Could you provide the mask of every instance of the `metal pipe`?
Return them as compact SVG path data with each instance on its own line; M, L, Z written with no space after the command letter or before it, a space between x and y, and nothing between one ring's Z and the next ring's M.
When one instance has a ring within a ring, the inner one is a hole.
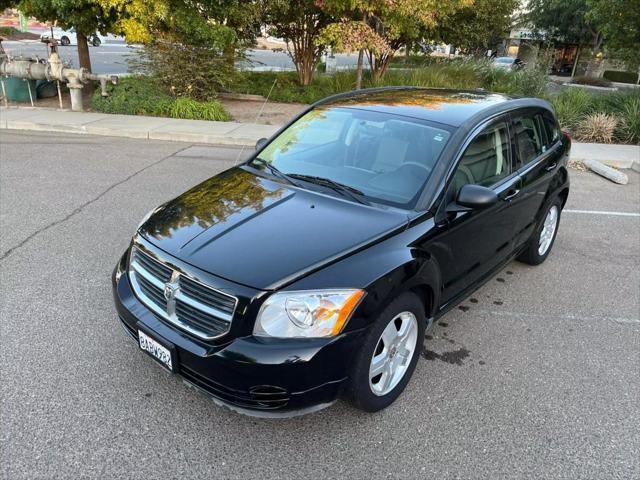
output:
M81 111L83 107L82 96L82 88L90 81L99 81L101 85L101 92L104 97L109 96L106 88L107 82L117 85L118 81L118 76L92 74L83 68L75 69L65 67L56 50L52 52L47 63L42 63L36 59L12 59L0 56L0 75L21 78L38 80L45 79L49 81L55 80L66 83L70 90L71 96L72 110ZM62 102L59 83L58 82L59 101L62 109ZM33 105L33 96L29 85L30 98Z
M33 95L32 94L30 81L27 78L26 80L27 86L30 99L31 106L33 107L34 105Z
M4 102L5 109L7 106L8 108L8 100L6 92L5 84L5 80L4 77L1 77L0 80Z

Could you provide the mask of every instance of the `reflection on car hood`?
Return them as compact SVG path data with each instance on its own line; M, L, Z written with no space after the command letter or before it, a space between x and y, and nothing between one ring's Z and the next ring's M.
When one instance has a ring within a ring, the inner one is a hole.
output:
M408 218L402 212L365 206L330 196L294 188L259 177L239 168L234 168L209 179L159 208L139 229L139 233L152 243L172 255L196 267L215 275L258 289L271 289L306 272L370 242L392 230L406 224Z

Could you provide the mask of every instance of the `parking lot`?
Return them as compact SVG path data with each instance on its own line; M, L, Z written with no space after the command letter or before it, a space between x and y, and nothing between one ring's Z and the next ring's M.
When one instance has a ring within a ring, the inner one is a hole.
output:
M515 261L443 319L425 337L423 354L410 385L396 403L378 414L363 414L342 401L316 414L285 420L261 420L240 415L218 406L157 366L123 333L112 304L110 274L141 218L151 208L233 164L240 150L191 146L187 144L6 130L0 132L0 262L1 478L356 478L508 478L627 479L640 477L640 193L640 174L629 172L629 185L619 187L593 174L571 170L572 189L553 252L545 264L533 268Z

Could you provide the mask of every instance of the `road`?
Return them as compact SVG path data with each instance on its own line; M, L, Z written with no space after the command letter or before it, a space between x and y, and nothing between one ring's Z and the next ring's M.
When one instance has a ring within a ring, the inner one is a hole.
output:
M89 46L92 63L92 69L94 73L121 74L129 72L127 59L135 58L140 47L135 45L129 46L123 43L105 43L98 47ZM294 70L294 66L288 54L282 51L260 50L247 50L247 56L251 63L242 65L243 68L255 70ZM30 41L26 42L10 41L4 41L3 45L6 51L13 55L39 56L41 58L47 58L47 48L43 43ZM59 52L63 60L71 62L76 68L79 64L76 46L60 46ZM355 66L357 62L357 55L336 54L338 69L347 66Z
M241 416L215 404L157 366L123 333L112 304L110 273L143 215L151 208L234 163L238 150L209 147L190 149L188 144L11 131L0 131L0 367L1 379L0 477L8 479L95 478L355 478L492 478L638 479L640 442L640 175L630 172L630 185L616 186L592 174L572 171L572 191L553 251L545 264L535 268L514 262L437 324L424 340L423 354L411 383L396 403L378 414L361 413L342 402L313 415L285 420L262 420ZM581 213L589 210L632 213L628 215Z

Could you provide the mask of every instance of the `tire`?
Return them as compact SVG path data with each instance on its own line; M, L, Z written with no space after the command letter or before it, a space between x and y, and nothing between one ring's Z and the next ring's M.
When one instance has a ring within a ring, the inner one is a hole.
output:
M92 45L95 47L97 47L101 45L101 41L100 38L96 37L95 36L92 40Z
M553 201L549 202L546 206L539 222L523 253L518 256L517 260L530 265L538 265L545 261L552 249L556 238L559 226L562 208L562 200L556 197ZM555 210L555 224L552 231L549 230L550 224L550 214L552 217ZM543 242L542 235L546 235L546 242Z
M426 324L424 305L414 293L404 293L391 302L377 317L366 336L353 364L347 389L347 397L355 407L368 412L374 412L385 408L394 402L406 387L415 369L422 347ZM381 365L380 361L387 361L381 374L376 373ZM378 358L374 369L374 357ZM394 330L398 336L393 337ZM393 341L385 342L385 338ZM412 345L414 349L409 353ZM393 376L388 373L394 371ZM403 344L403 334L405 339Z
M60 44L64 46L69 46L71 42L70 43L70 39L66 36L62 36L60 40Z

